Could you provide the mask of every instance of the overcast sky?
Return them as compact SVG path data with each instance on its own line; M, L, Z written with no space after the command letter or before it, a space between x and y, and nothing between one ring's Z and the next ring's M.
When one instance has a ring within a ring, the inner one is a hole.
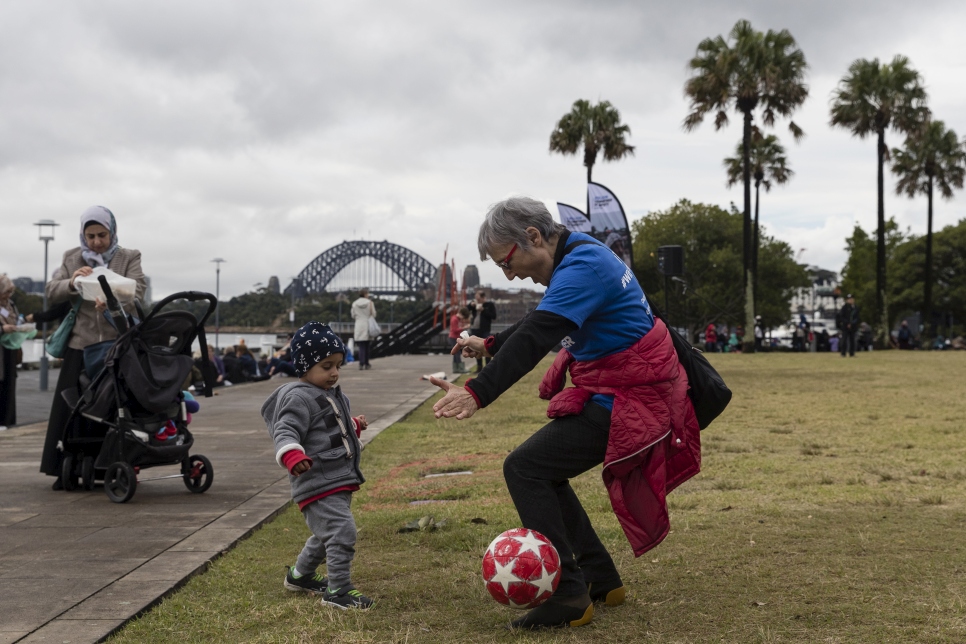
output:
M223 257L222 296L237 295L277 274L284 285L318 254L345 239L389 239L439 263L447 244L458 265L478 264L484 282L503 282L502 272L477 258L476 230L487 205L512 194L583 205L585 171L579 158L548 154L548 136L575 99L611 100L631 128L637 155L617 163L597 163L593 177L616 192L632 221L684 198L723 205L741 202L741 187L726 188L722 163L740 139L740 117L718 133L709 121L692 133L684 133L686 64L701 38L727 33L738 19L747 17L758 30L789 28L809 61L810 98L794 119L808 134L801 144L792 143L784 121L775 130L788 149L794 180L762 197L762 220L771 232L801 250L801 260L839 271L845 259L844 242L855 223L875 228L876 153L874 143L828 127L829 94L854 59L906 55L924 77L935 118L966 135L966 49L961 45L966 3L890 1L728 2L510 2L130 1L35 2L4 1L0 11L0 272L41 277L42 248L31 222L49 217L63 224L51 246L51 272L64 251L77 245L78 215L91 204L106 205L117 215L121 246L140 249L157 297L182 289L214 289L213 257ZM886 212L917 234L925 231L926 200L895 196L888 176ZM936 202L937 228L966 217L966 198ZM900 146L901 136L889 133L887 143Z

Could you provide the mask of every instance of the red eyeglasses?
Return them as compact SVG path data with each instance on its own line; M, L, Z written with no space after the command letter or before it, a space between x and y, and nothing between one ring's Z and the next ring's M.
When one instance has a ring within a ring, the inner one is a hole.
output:
M509 252L503 260L496 262L497 266L504 270L510 270L510 266L509 264L510 260L518 246L516 242L512 247Z

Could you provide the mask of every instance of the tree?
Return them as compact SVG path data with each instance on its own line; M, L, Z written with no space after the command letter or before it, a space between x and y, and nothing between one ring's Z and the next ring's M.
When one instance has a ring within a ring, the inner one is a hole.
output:
M711 322L726 322L731 325L743 324L744 300L742 286L743 272L741 254L743 223L742 214L732 206L730 211L717 206L682 200L665 210L654 212L632 224L635 273L650 301L663 307L665 295L665 279L657 270L656 249L663 245L682 245L685 255L685 288L678 282L668 282L669 313L672 324L688 329L692 339ZM793 252L789 245L763 234L761 238L761 265L763 272L759 295L762 320L766 328L773 328L787 322L791 315L790 301L795 288L809 285L808 278L803 268L794 261ZM753 327L746 327L746 337L752 334Z
M886 227L884 209L884 188L883 167L889 152L885 142L885 133L890 127L900 132L910 133L918 129L927 118L926 93L921 83L921 77L910 65L906 57L897 54L890 64L880 64L878 59L869 60L861 59L854 61L832 95L832 103L830 124L848 129L853 135L863 139L872 134L877 135L878 188L876 274L876 308L880 344L885 346L890 327L886 291Z
M904 149L893 148L893 172L898 176L896 194L906 193L911 199L921 193L928 197L927 226L923 279L922 319L928 338L935 336L935 328L932 316L933 261L933 190L935 185L946 200L952 197L954 188L962 189L966 172L966 151L953 130L947 130L942 121L930 121L921 129L907 136Z
M699 43L695 57L688 62L693 76L686 82L684 92L690 103L690 112L683 122L687 132L695 129L709 112L715 111L715 130L728 124L728 110L732 108L743 115L742 176L744 185L743 256L745 311L746 327L752 328L755 314L754 289L752 267L751 199L750 195L751 177L750 149L752 144L752 123L756 110L760 109L763 126L774 126L776 116L789 117L808 97L808 89L804 82L807 65L804 55L788 30L762 32L756 31L747 20L739 20L729 34L730 43L721 36L706 39ZM795 139L800 140L805 133L791 120L788 125ZM751 334L747 334L748 345L752 345Z
M862 314L863 321L875 320L877 316L875 306L877 298L877 291L875 279L876 271L877 243L861 226L856 225L851 236L846 241L847 261L842 270L841 288L843 297L848 294L853 294ZM892 259L898 248L906 239L893 218L885 222L886 256L889 267L893 264ZM887 329L891 328L891 319L886 325Z
M757 127L753 133L751 147L749 151L749 160L755 188L755 207L752 240L751 262L752 266L752 282L754 290L756 313L758 304L757 297L759 240L759 188L763 185L768 193L773 182L780 184L785 184L794 173L788 168L785 150L775 135L762 136ZM743 179L744 165L743 161L744 145L741 141L737 147L736 156L727 158L724 161L728 177L727 186L732 187Z
M629 125L621 124L619 111L608 101L601 101L596 106L583 99L574 102L570 112L564 115L558 122L550 136L549 149L551 153L555 152L565 155L575 154L582 145L584 152L584 164L587 169L587 178L588 184L592 179L592 170L599 152L603 152L604 161L615 161L634 154L634 146L628 145L626 141L630 133Z

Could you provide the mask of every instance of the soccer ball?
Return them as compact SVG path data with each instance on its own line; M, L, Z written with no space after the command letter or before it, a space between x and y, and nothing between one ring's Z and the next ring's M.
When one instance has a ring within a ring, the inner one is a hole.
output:
M497 602L519 609L535 608L545 602L558 587L560 576L560 562L558 553L548 539L538 532L523 528L505 531L492 541L483 556L482 569L486 589Z

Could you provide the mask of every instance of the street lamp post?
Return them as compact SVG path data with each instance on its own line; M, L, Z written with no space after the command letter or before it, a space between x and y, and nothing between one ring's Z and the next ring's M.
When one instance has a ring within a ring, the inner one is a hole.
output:
M216 264L216 312L215 349L219 350L220 313L220 264L227 261L221 258L220 258L216 258L210 261Z
M60 225L49 219L44 219L33 224L38 227L39 240L44 241L44 277L43 310L46 311L47 307L47 301L46 286L48 278L48 244L54 239L55 227ZM46 339L47 323L45 320L42 327L43 332L42 347L42 353L40 359L40 391L44 392L48 391L48 372L49 366L46 349Z

